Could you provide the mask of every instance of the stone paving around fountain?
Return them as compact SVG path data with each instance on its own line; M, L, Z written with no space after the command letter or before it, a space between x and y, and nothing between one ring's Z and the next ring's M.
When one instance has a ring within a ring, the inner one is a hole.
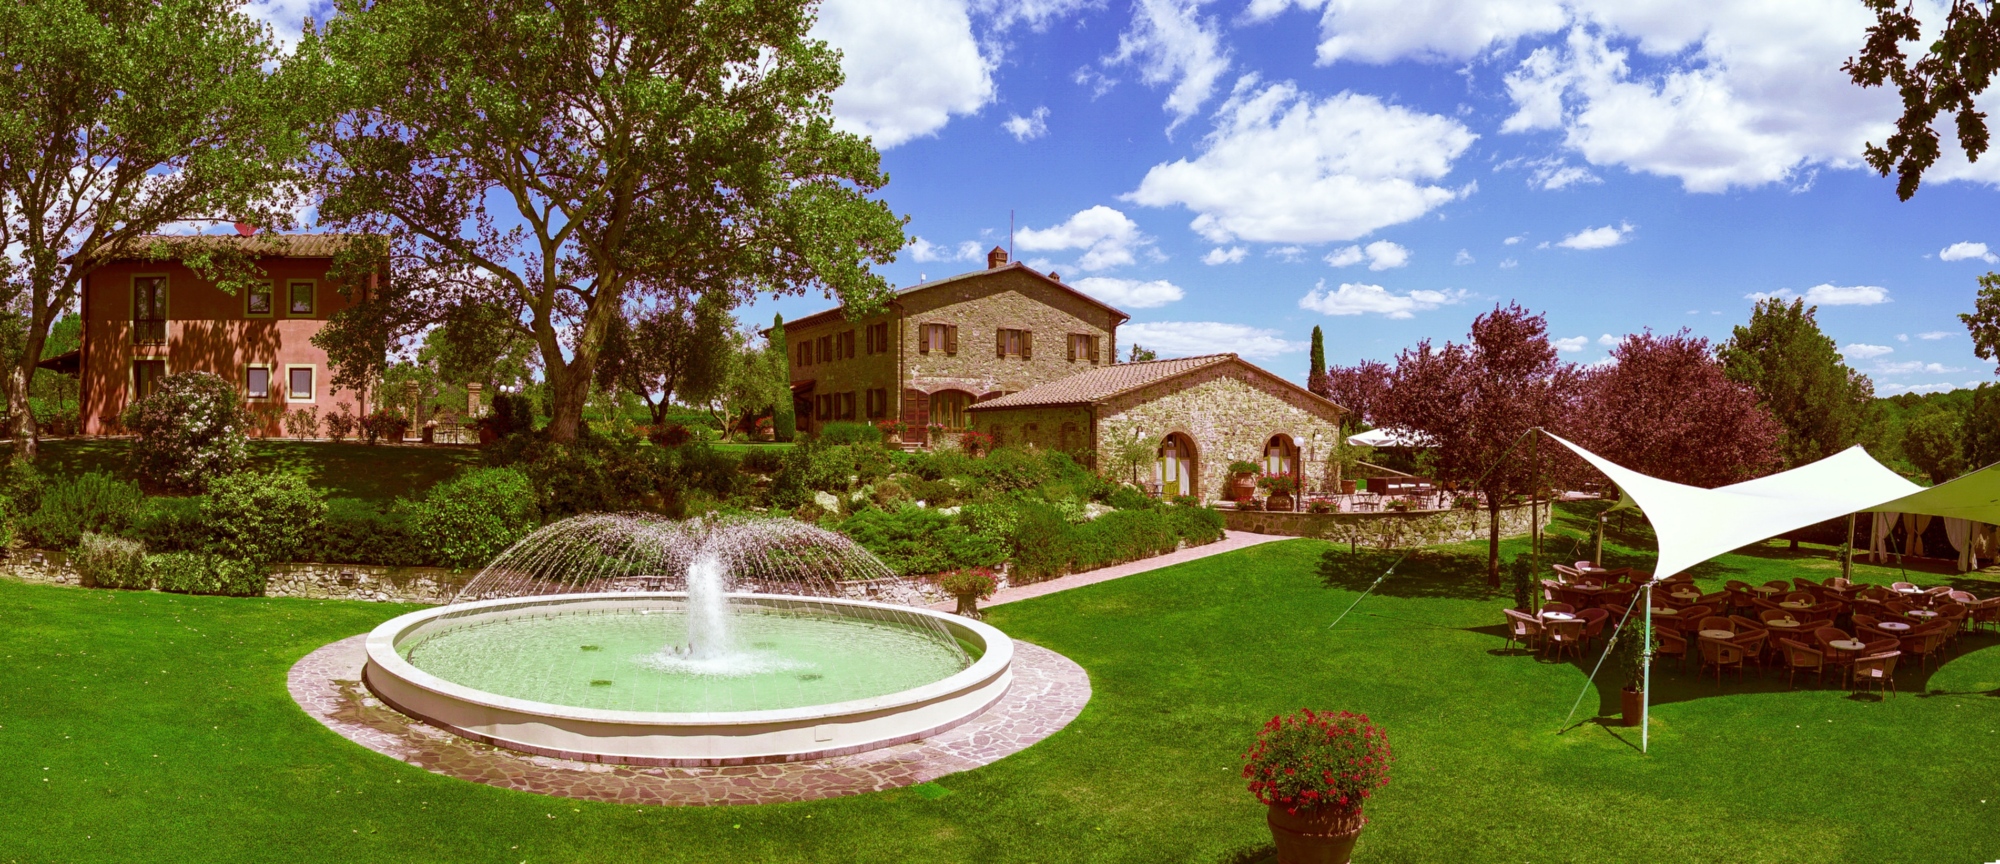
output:
M1090 698L1089 677L1080 666L1055 652L1016 639L1012 686L999 702L968 722L930 738L853 755L810 761L714 768L658 768L584 762L529 755L477 743L404 716L375 699L360 683L366 633L325 645L294 664L288 676L288 691L305 711L337 733L366 748L435 773L499 787L586 800L658 806L768 803L805 801L909 786L996 762L1045 738L1072 722Z

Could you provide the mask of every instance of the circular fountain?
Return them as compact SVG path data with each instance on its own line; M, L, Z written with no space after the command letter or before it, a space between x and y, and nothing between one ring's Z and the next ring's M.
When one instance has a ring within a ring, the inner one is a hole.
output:
M368 634L363 679L369 690L399 711L467 737L513 750L587 761L689 766L804 760L851 753L928 737L974 718L1004 695L1012 679L1013 642L989 625L900 603L914 596L880 561L842 536L789 519L703 519L675 522L635 514L590 514L551 524L518 543L474 577L450 604L391 619Z

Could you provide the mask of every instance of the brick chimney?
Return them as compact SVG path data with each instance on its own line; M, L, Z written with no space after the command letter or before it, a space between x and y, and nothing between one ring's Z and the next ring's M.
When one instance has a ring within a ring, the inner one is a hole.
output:
M1051 270L1048 277L1053 281L1060 283L1062 281L1058 272Z
M999 246L995 246L989 252L987 256L989 269L995 269L1004 266L1008 263L1009 257L1007 251Z

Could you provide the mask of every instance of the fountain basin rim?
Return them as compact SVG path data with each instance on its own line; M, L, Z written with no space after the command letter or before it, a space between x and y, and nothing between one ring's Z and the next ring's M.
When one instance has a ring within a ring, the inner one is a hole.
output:
M734 592L724 595L732 601L781 601L786 603L865 608L940 619L947 630L970 631L981 644L982 654L970 666L938 681L880 696L790 708L724 712L650 712L587 708L509 697L459 684L426 672L403 658L395 648L405 634L443 617L521 607L580 603L685 600L687 592L601 592L502 598L432 607L393 618L373 628L366 641L368 665L411 685L463 703L548 718L642 726L695 727L764 726L884 712L947 697L1007 672L1014 652L1010 637L982 622L929 609L854 599Z

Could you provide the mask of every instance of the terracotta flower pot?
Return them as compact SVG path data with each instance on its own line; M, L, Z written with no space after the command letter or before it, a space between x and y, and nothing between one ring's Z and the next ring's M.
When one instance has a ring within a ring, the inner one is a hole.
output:
M1632 689L1621 689L1622 726L1633 727L1640 725L1642 708L1641 701L1642 692Z
M1281 512L1288 512L1294 509L1294 502L1292 496L1280 494L1271 494L1266 501L1266 510Z
M1254 497L1256 493L1256 486L1254 478L1249 475L1235 475L1232 479L1229 487L1230 499L1234 501L1241 501L1248 500Z
M1344 479L1340 481L1342 494L1354 494L1356 490L1356 481Z
M1267 822L1272 833L1279 864L1347 864L1359 834L1368 820L1357 811L1347 812L1332 808L1302 810L1296 814L1288 813L1282 805L1269 805Z

